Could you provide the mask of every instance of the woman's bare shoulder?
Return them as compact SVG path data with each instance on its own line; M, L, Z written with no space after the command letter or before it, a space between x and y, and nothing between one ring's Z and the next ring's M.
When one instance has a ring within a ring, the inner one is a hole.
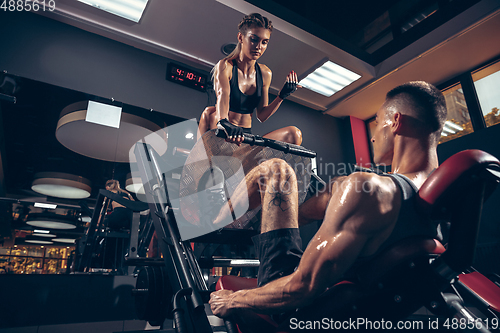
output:
M258 63L259 66L262 74L262 77L265 85L266 83L270 84L272 77L272 72L269 67L268 67L264 64Z
M261 71L263 75L267 74L268 75L272 75L272 72L268 66L264 64L260 63L257 64L260 66Z
M233 65L232 61L224 59L221 59L216 65L215 67L219 77L222 76L226 77L230 79L232 75Z

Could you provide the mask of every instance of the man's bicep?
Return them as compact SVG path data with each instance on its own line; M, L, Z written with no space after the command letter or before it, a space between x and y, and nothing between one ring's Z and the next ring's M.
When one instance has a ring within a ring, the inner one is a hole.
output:
M318 295L331 286L340 281L345 272L351 267L361 253L368 238L367 234L362 234L349 230L341 230L334 234L320 228L318 232L310 242L301 260L297 273L302 276L302 279L310 284L310 290L314 295Z
M328 287L339 280L348 269L353 265L357 258L365 252L365 248L372 238L378 235L381 231L386 229L385 217L381 216L379 190L378 186L372 186L369 191L363 191L363 183L371 180L371 176L361 175L348 176L342 183L342 186L332 194L322 225L308 246L301 261L300 269L302 274L310 279L313 286L317 291Z

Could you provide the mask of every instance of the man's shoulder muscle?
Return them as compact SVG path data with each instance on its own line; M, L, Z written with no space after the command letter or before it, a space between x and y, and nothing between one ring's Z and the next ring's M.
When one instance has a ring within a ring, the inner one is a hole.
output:
M374 173L362 172L354 172L343 180L348 183L344 185L344 191L343 196L346 202L349 200L353 202L355 213L358 216L359 226L362 230L366 229L371 230L382 228L384 229L393 223L398 214L401 203L401 198L400 189L390 177L379 175Z

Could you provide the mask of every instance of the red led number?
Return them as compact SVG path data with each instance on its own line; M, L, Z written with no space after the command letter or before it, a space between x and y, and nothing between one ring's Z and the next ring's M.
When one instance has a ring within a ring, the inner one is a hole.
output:
M184 70L172 65L169 77L172 81L180 83L190 87L204 90L206 88L205 84L207 79L201 75L196 74L196 73L189 70Z

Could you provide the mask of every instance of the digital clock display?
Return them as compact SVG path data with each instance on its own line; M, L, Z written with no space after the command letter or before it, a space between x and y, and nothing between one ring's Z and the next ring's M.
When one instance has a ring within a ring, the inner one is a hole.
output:
M206 91L207 81L208 76L199 72L194 71L185 67L183 67L173 63L169 63L167 67L167 74L166 79L170 81L178 83L201 91Z

